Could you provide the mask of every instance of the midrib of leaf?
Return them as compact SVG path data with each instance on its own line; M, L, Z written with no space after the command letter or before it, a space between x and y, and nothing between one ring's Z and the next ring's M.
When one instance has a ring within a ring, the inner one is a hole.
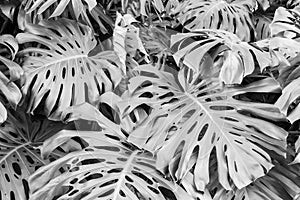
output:
M7 158L15 152L19 155L20 158L22 158L18 151L19 149L24 148L29 152L30 152L32 151L25 146L33 144L32 143L32 142L28 142L23 144L19 146L18 146L9 152L0 160L0 163L4 162ZM38 159L41 163L46 164L42 161L44 160L42 160L33 153L32 154L33 156ZM21 159L23 163L24 163L22 159Z
M234 147L231 143L229 138L225 135L227 134L223 132L222 127L220 127L208 110L199 102L197 98L196 98L192 95L186 92L185 91L185 95L186 95L194 102L203 110L213 123L218 129L219 131L228 142L228 144L234 148Z
M64 61L75 59L83 58L87 58L89 56L85 54L86 55L77 55L64 58L50 62L42 66L42 67L46 68L44 67L48 67L55 64L60 63Z
M227 137L226 133L223 132L221 127L218 124L213 118L213 116L211 116L209 112L194 96L186 92L184 93L198 105L200 106L200 108L204 110L204 111L210 119L219 130L219 131L226 140L228 145L229 144L234 150L234 151L234 152L238 152L239 151L235 151L235 146L231 143L230 139ZM247 167L243 161L241 162L244 164L245 168L248 172L249 174L249 171ZM202 159L202 158L198 156L198 159ZM208 155L204 155L203 158L206 156Z
M116 188L114 192L112 200L117 200L118 198L119 192L123 182L125 178L125 176L130 168L131 168L132 162L136 155L137 155L138 151L134 151L130 156L126 163L126 166L125 164L124 168L120 174L120 177L116 184Z
M219 7L220 5L225 4L227 5L228 3L223 0L220 1L212 6L206 11L204 16L206 16L202 18L204 19L208 19L207 18L208 13L212 11L215 7ZM225 7L227 7L226 5Z

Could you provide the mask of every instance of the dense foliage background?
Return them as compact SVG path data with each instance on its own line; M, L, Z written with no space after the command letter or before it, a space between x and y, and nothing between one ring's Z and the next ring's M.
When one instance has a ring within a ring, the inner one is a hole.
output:
M295 200L300 199L300 141L299 137L300 101L300 0L292 0L101 0L2 0L0 4L0 144L0 200L92 200L96 199L167 200Z

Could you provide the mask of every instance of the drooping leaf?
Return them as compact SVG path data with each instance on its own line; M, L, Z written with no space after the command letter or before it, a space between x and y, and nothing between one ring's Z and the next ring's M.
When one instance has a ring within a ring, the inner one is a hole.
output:
M32 25L28 28L29 32L17 34L17 39L20 44L25 44L35 42L39 42L39 47L31 46L19 52L19 56L24 58L23 66L26 80L22 90L25 95L30 95L30 101L28 111L32 112L41 104L45 102L44 110L46 115L54 119L59 119L62 111L67 107L87 102L93 103L102 92L111 90L121 81L121 71L114 63L118 63L118 59L114 52L106 51L89 53L96 47L96 41L93 36L90 28L70 20L64 19L53 21L42 21L40 25Z
M90 145L81 151L71 153L41 168L29 178L32 191L30 200L41 199L53 199L53 197L61 199L85 199L89 200L100 199L130 199L134 200L145 199L192 199L181 187L166 179L155 169L155 159L153 155L134 150L120 142L119 138L111 135L107 132L89 132L65 131L54 136L47 141L46 149L53 149L53 145L61 144L61 142L69 137L76 136L80 137L88 142Z
M129 90L131 97L120 104L121 112L124 116L141 104L146 104L152 108L150 115L128 136L128 141L140 147L150 151L158 151L157 169L167 172L178 179L182 178L191 167L188 163L195 160L194 181L198 190L203 190L209 181L209 173L208 168L211 151L216 150L220 182L226 189L230 189L229 181L239 188L245 187L256 179L265 175L273 166L270 155L260 147L274 151L278 154L285 155L286 139L287 135L286 131L271 122L287 121L274 105L265 103L248 102L236 99L236 96L252 92L256 93L273 92L279 89L278 83L269 77L245 86L224 88L216 79L203 79L199 76L195 76L190 68L182 68L177 78L168 73L159 71L148 66L142 66L139 70L141 75L129 80Z
M190 31L198 29L219 29L227 31L235 34L239 36L241 40L246 41L252 41L255 37L255 32L250 15L255 5L255 1L248 1L244 0L227 2L223 0L210 0L206 1L190 0L182 1L172 12L182 25Z
M0 198L4 200L18 199L19 200L27 200L29 193L28 178L37 169L45 164L49 163L49 159L45 160L41 158L40 151L38 147L42 142L56 133L64 127L64 124L57 122L52 122L44 118L31 116L27 114L22 110L19 109L15 111L10 110L8 113L8 119L0 128L0 164L1 168L0 175ZM56 158L55 154L50 153L52 158Z
M204 30L200 29L189 33L184 33L173 35L171 38L172 51L176 52L172 55L179 66L181 62L192 69L198 74L199 73L206 77L210 77L220 70L218 67L223 71L230 71L232 77L226 77L226 74L222 73L220 75L220 81L224 81L229 84L241 83L242 78L252 73L255 68L256 60L261 71L266 67L270 65L271 61L269 57L269 53L262 50L256 46L242 41L235 35L226 31L216 30L210 30L208 29ZM216 67L214 67L214 63L216 63L218 58L221 64ZM238 69L232 71L231 68Z

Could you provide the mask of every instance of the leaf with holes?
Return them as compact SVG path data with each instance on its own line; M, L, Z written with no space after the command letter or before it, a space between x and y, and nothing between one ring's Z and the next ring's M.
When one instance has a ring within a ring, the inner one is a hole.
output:
M38 10L37 14L41 14L47 10L51 6L55 3L55 9L51 16L49 17L55 17L61 15L63 12L67 7L70 2L70 0L59 1L57 0L27 0L26 3L26 9L28 13L29 13L35 10ZM83 12L85 7L83 2L87 3L89 11L90 11L97 5L97 1L95 0L72 0L72 7L77 20L78 19L80 14L81 15L85 13L81 13Z
M29 192L28 177L40 167L49 162L49 160L44 160L41 158L40 151L38 147L42 142L56 133L64 127L64 124L57 122L52 122L42 117L34 117L25 113L23 110L19 109L16 111L9 110L7 121L0 126L0 164L1 168L0 175L0 199L6 200L11 199L25 200L28 199ZM50 157L51 159L58 157L51 151Z
M237 84L241 83L243 77L247 76L253 72L257 63L261 71L271 64L271 61L269 53L262 50L254 44L243 42L235 35L227 31L217 30L200 29L189 33L184 33L173 35L171 38L172 51L174 52L173 57L178 65L184 64L194 70L196 74L200 73L204 77L210 77L215 75L213 74L218 74L220 78L220 81L224 81L227 84ZM222 73L218 73L221 69Z
M191 0L187 0L189 1L184 1L177 6L172 13L179 21L186 28L191 31L198 29L219 29L227 31L233 33L237 35L244 41L252 41L255 37L255 32L250 15L252 10L255 5L254 1L240 0L242 1L233 1L230 3L223 0L211 0L205 1Z
M85 140L90 145L81 151L70 153L63 157L36 171L30 178L31 192L31 196L30 200L35 200L46 199L55 197L59 199L84 199L88 200L101 199L130 199L134 200L145 199L170 199L179 200L183 199L192 200L193 198L186 193L180 186L163 177L155 168L155 158L150 154L141 152L137 150L133 150L128 144L121 142L119 138L111 135L109 132L92 132L64 131L49 139L44 147L46 150L50 146L50 150L64 141L73 136L78 136Z
M236 97L250 93L276 92L280 87L274 79L268 78L243 86L227 88L219 84L217 79L203 79L194 75L192 70L184 67L175 78L169 73L163 72L148 66L138 68L141 75L129 80L129 90L131 96L119 105L122 115L127 115L139 105L145 104L151 107L152 111L147 119L129 135L128 141L140 147L153 152L157 150L157 169L167 173L178 179L183 178L193 165L189 165L194 161L194 181L198 190L203 190L209 181L209 173L208 169L210 154L215 148L218 165L218 174L220 178L220 182L226 189L230 189L230 181L239 188L245 187L256 179L265 175L273 166L270 155L264 148L284 156L285 154L287 132L273 123L287 121L274 105L265 103L249 102L240 100Z
M97 4L96 0L72 0L72 2L69 0L60 1L62 0L25 0L21 8L21 12L18 17L19 28L24 31L28 23L38 24L40 21L59 17L70 18L85 24L89 26L93 29L96 35L106 36L106 34L111 35L113 27L113 22L111 18L106 13L105 9L101 5ZM104 40L103 38L99 38Z
M22 88L23 93L30 96L30 100L28 110L32 112L40 105L44 104L45 114L53 119L59 119L62 111L67 107L80 104L86 102L92 103L102 92L111 90L121 81L121 70L114 64L118 59L114 52L106 51L94 53L90 56L90 51L94 49L96 45L96 41L93 36L90 28L67 19L62 19L55 21L42 21L40 25L32 25L28 28L29 32L21 33L17 35L17 39L20 44L26 44L30 43L33 45L19 52L19 56L24 59L23 67L25 71L25 77L26 81ZM39 46L34 46L32 42L38 42Z

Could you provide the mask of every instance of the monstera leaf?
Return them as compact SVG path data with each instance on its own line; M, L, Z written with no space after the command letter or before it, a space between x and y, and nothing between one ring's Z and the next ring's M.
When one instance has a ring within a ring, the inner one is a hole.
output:
M274 105L264 103L248 102L236 99L237 95L242 95L248 93L274 92L280 88L275 80L268 78L243 86L227 88L219 84L218 80L212 79L202 79L193 75L193 70L184 67L175 78L169 73L159 71L149 66L141 66L139 70L141 74L129 80L129 90L131 97L118 104L123 115L127 115L138 106L144 104L149 105L152 109L150 115L128 136L128 141L140 147L153 152L158 151L157 169L170 174L174 177L181 180L190 168L194 166L194 181L198 190L203 190L209 181L209 173L208 169L210 154L215 148L217 159L220 182L226 189L230 189L229 181L239 188L245 187L256 179L265 175L273 166L270 156L264 148L281 155L285 154L287 132L271 122L287 121Z
M23 75L23 71L21 67L16 63L13 61L17 52L18 52L18 44L14 37L10 35L1 35L0 38L0 46L2 47L2 51L0 55L0 90L4 95L12 107L16 107L20 101L22 97L21 91L20 90L17 85L12 81L14 81L18 79ZM7 112L0 100L0 123L1 123L6 120L7 116Z
M288 9L281 7L279 7L276 11L274 17L274 18L270 26L272 36L281 35L282 35L289 38L295 38L299 37L300 31L300 29L298 25L300 23L299 19L300 13L300 7L297 7L293 9Z
M164 178L155 168L155 158L151 155L131 148L126 144L120 141L120 138L108 132L89 132L67 131L62 131L45 142L43 149L44 154L50 151L70 138L75 136L79 136L87 142L89 146L82 150L71 153L41 168L34 174L30 177L31 193L32 191L30 200L51 199L85 199L89 200L100 199L130 199L134 200L145 199L189 199L193 199L179 186Z
M37 14L40 14L46 11L51 5L55 4L55 9L54 11L50 17L55 17L61 15L66 8L70 2L70 0L61 1L55 0L27 0L26 5L26 9L29 13L37 9L38 10ZM72 7L77 20L80 17L78 16L83 14L86 15L86 14L82 12L85 10L84 7L84 1L88 6L90 12L97 4L97 0L72 0Z
M175 52L173 56L177 64L180 65L181 61L185 65L193 69L196 73L200 73L206 77L210 77L215 74L219 74L220 80L228 84L242 83L242 78L254 72L256 60L261 71L262 70L271 64L270 56L268 52L264 52L256 46L242 41L234 34L220 30L204 30L200 29L189 33L185 33L177 34L171 37L172 50ZM216 64L218 60L220 64Z
M49 159L45 160L41 158L40 151L38 147L42 142L56 133L64 127L64 124L57 122L52 122L42 117L34 117L25 113L23 110L18 109L17 111L10 110L8 113L8 120L0 126L0 163L1 167L0 176L0 198L4 200L13 199L24 200L28 199L29 192L28 179L31 174L40 167L49 162ZM57 155L51 153L53 159L57 157Z
M233 33L237 35L244 41L252 41L255 37L255 32L250 15L252 10L255 5L254 1L248 1L244 0L238 1L233 1L230 3L223 0L211 0L205 1L191 0L187 0L189 1L184 1L178 5L172 13L179 21L183 26L189 30L204 29L219 29L227 31Z
M38 46L31 46L19 52L19 56L24 58L23 67L25 71L25 83L22 89L23 93L30 96L29 111L33 112L40 104L44 103L45 114L53 119L59 119L61 111L70 106L86 102L93 102L102 92L111 90L121 81L121 72L113 63L117 63L118 59L114 52L105 51L89 54L95 47L97 43L93 36L90 28L67 19L54 21L42 21L40 25L32 25L28 28L29 32L17 34L17 39L20 44L26 44L34 42L39 42Z
M249 200L255 199L264 200L286 200L299 199L300 184L299 173L299 165L295 166L295 165L291 166L276 164L276 166L265 176L256 180L254 183L244 188L239 190L235 189L231 191L227 191L224 189L219 189L213 199L216 200L242 200L240 199Z
M109 16L107 16L105 11L102 6L98 5L96 0L65 0L61 1L57 0L27 0L23 3L24 5L23 10L25 10L27 14L23 13L25 18L33 23L37 23L43 19L48 19L54 17L63 16L67 18L71 17L76 20L88 25L92 28L98 33L106 34L112 31L113 23ZM22 30L25 27L21 27Z

